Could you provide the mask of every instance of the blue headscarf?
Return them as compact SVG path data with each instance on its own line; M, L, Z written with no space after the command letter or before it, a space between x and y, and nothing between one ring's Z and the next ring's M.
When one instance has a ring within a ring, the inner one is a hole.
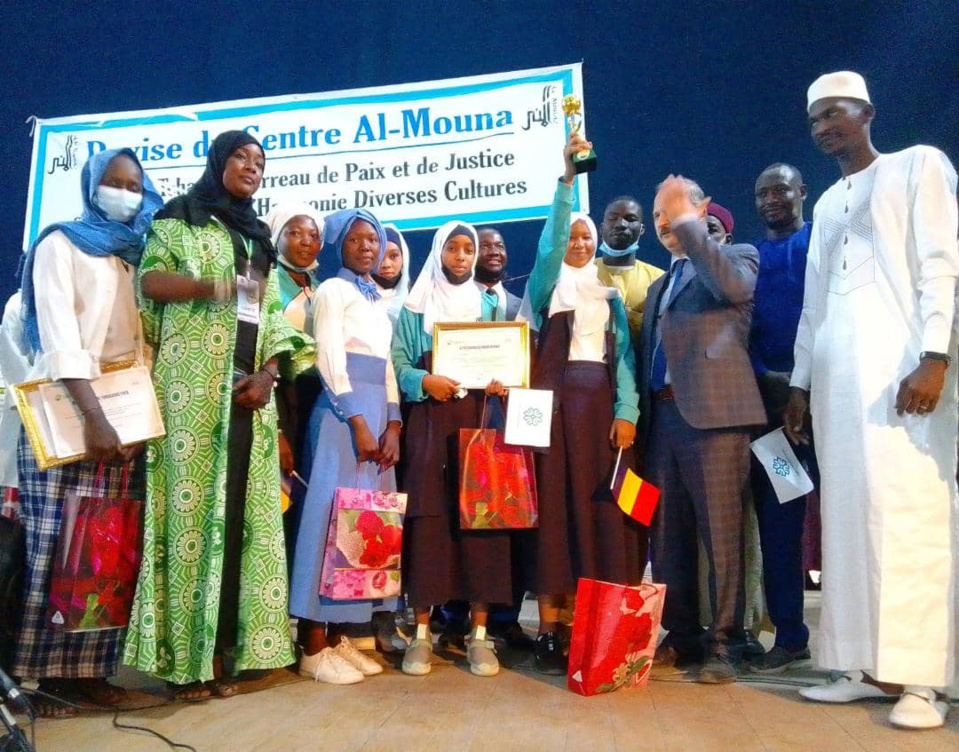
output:
M58 229L81 251L94 257L116 256L137 267L142 257L146 234L155 212L163 206L163 201L133 151L127 148L102 151L91 156L84 165L81 175L81 189L84 208L80 220L51 224L41 231L26 253L22 267L21 289L22 295L23 345L29 353L38 353L41 347L37 318L33 272L36 249L42 240ZM138 214L126 224L110 220L95 203L96 191L112 159L121 154L130 157L140 169L143 176L143 203Z
M380 295L375 282L362 278L343 266L342 255L342 247L349 230L356 221L360 220L368 222L376 231L379 241L379 256L374 266L374 270L378 267L386 251L387 239L385 229L378 219L371 213L363 209L343 209L325 217L324 242L324 248L331 248L327 253L335 253L335 257L340 260L341 272L338 276L350 279L355 278L355 282L361 293L366 297L372 300L379 299ZM345 270L347 275L341 274Z

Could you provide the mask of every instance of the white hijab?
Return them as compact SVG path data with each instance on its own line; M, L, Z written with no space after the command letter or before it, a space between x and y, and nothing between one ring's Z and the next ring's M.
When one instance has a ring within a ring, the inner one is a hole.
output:
M606 327L610 314L608 300L619 297L619 291L615 288L605 286L598 280L598 267L592 261L579 268L571 266L564 261L550 301L549 316L566 311L574 311L573 333L576 338L592 334ZM594 254L597 247L598 233L595 225L589 216L583 213L576 212L571 214L570 229L578 221L584 221L593 240Z
M445 276L442 265L442 257L444 246L456 228L464 227L473 241L476 249L473 259L473 271L479 254L479 244L475 227L463 221L453 220L442 225L435 233L430 253L405 302L405 307L415 313L423 314L425 332L431 336L435 322L466 322L479 320L482 315L482 297L478 287L468 281L459 285L452 284Z
M273 245L278 249L278 242L283 229L290 220L297 216L307 216L314 221L319 231L321 248L323 244L324 219L314 207L307 203L282 203L275 206L265 218L265 222L270 228ZM299 269L292 266L280 255L278 260L285 266L296 271L307 272L317 268L318 264L316 260L306 269Z

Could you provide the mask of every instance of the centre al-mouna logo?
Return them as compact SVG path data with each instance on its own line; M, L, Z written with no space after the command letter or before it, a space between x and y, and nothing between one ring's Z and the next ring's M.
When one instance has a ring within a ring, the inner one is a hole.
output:
M48 175L54 173L57 169L61 169L66 172L70 171L79 164L77 156L78 142L77 136L73 135L69 135L66 140L62 150L58 152L53 152L51 161L47 170Z
M545 127L559 120L559 87L555 84L549 84L543 87L540 103L526 112L526 122L521 128L528 131L535 124Z

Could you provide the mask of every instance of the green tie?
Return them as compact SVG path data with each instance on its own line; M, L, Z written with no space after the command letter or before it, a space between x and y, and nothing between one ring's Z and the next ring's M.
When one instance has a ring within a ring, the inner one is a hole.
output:
M487 288L484 292L484 303L490 308L491 312L489 320L493 321L497 321L498 303L498 296L495 290L491 288Z

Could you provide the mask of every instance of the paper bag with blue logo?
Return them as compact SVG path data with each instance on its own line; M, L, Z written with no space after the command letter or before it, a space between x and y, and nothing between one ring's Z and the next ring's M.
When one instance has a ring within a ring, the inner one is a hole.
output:
M759 438L751 443L752 451L766 472L781 504L804 496L813 490L814 484L797 457L784 433L783 429L779 428Z

